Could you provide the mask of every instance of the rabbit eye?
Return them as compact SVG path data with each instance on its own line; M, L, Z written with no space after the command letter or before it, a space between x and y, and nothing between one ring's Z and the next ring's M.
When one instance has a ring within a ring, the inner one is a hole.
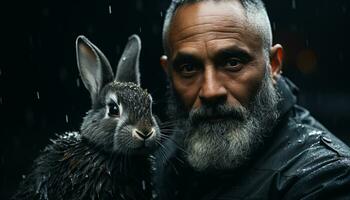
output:
M118 117L120 113L119 114L119 109L118 105L114 103L110 103L109 105L108 103L109 112L108 110L108 115L111 117Z

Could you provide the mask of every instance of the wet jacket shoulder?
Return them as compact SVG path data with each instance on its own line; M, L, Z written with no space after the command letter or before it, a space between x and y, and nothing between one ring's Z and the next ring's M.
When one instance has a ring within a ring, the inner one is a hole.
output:
M280 78L278 85L278 89L283 99L279 107L281 116L277 125L271 134L266 139L262 147L251 157L251 161L241 168L226 172L219 172L215 174L199 174L184 164L178 163L174 159L172 166L164 168L163 182L161 185L167 199L171 198L176 199L284 199L288 200L301 199L350 199L350 149L312 117L308 111L296 104L296 87L288 79ZM177 168L175 173L173 168Z
M350 149L312 117L308 111L300 106L296 105L296 98L294 94L297 90L293 84L287 79L281 79L279 85L279 89L284 99L279 109L282 115L281 120L270 137L266 142L261 153L253 157L256 161L253 162L252 169L247 171L246 179L243 176L241 181L245 183L243 188L247 188L247 192L240 197L246 197L268 199L350 199Z

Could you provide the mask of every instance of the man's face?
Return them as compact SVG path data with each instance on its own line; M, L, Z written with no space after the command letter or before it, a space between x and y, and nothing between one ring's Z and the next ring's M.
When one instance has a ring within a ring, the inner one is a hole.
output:
M265 108L274 109L277 100L275 91L272 85L270 65L264 54L263 43L261 37L251 27L246 19L245 12L239 1L217 2L205 1L180 7L174 16L170 28L168 38L169 55L167 59L163 58L163 65L170 78L175 95L180 102L174 103L182 105L182 111L187 113L188 119L184 119L186 132L184 147L187 152L187 158L191 165L200 170L208 168L230 168L235 166L246 157L252 145L258 138L255 132L264 130L266 122L262 118L266 109L261 109L263 103L271 96L272 100ZM270 116L275 116L273 109ZM275 118L265 117L274 121Z
M238 106L246 106L256 93L262 81L266 67L266 62L261 39L251 29L247 23L242 5L237 1L225 2L217 3L209 1L184 6L180 8L174 17L170 30L169 37L169 46L170 54L168 58L171 66L168 70L173 81L174 88L180 96L185 105L188 110L200 108L205 100L211 102L219 100L225 100L228 104Z

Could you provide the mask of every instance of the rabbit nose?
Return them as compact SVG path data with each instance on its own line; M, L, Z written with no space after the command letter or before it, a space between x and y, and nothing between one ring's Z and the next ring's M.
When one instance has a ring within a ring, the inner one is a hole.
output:
M150 131L146 133L137 129L134 129L132 135L137 138L143 140L145 140L149 138L153 135L155 131L153 127L151 130L152 131Z

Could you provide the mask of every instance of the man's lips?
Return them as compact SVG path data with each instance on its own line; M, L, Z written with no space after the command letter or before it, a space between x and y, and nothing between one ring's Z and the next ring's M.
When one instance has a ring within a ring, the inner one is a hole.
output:
M221 116L215 115L217 116L202 116L196 119L195 122L196 123L200 123L205 122L203 123L207 122L214 123L225 121L230 119L230 117L228 116ZM231 118L232 120L232 117Z
M207 121L216 122L226 120L229 118L227 116L223 117L225 116L211 116L206 118Z
M206 108L204 107L194 111L190 112L189 118L192 124L196 124L217 122L221 122L233 120L241 121L245 118L244 117L243 109L236 108L225 106L217 106L219 107L211 108Z

